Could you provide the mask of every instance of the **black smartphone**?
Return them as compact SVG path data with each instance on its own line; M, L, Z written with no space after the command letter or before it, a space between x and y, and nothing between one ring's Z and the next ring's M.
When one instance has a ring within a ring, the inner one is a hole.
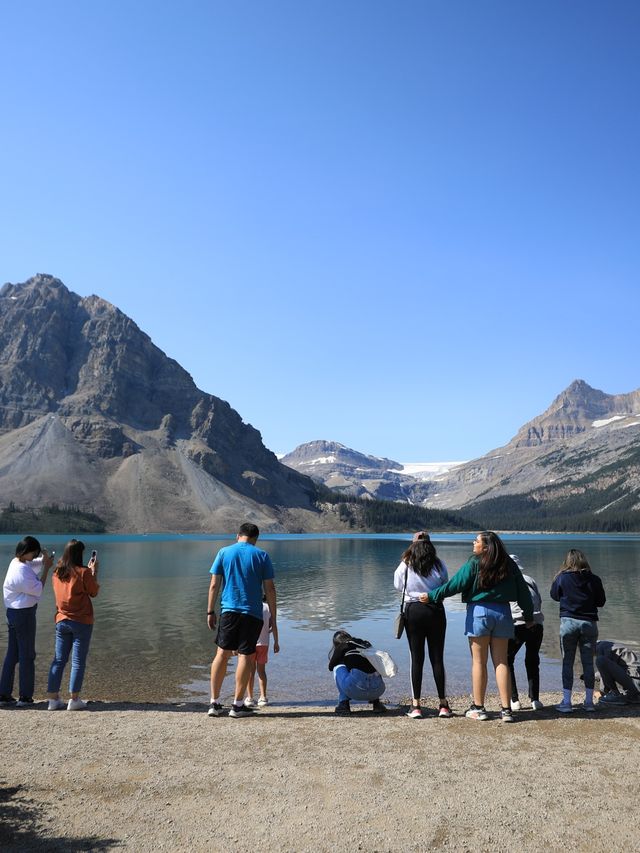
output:
M91 554L91 559L94 560L97 558L97 551L95 550L93 550Z

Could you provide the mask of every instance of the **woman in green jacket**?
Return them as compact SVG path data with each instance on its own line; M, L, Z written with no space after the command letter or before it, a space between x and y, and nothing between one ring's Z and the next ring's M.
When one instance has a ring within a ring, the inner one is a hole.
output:
M438 604L445 598L461 592L463 602L467 603L465 634L469 639L472 661L472 681L473 703L466 713L467 717L477 720L488 720L488 715L484 706L487 684L487 663L490 650L502 706L501 719L505 722L514 722L510 706L510 681L508 665L508 642L515 635L509 601L517 601L523 612L523 617L528 628L533 624L533 608L531 596L520 570L508 554L500 538L494 532L486 531L478 534L473 544L473 555L448 582L429 592L425 600Z

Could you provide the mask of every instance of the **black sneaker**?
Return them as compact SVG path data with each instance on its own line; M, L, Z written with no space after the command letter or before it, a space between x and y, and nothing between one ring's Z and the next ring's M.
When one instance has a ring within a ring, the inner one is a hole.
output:
M503 707L501 710L501 721L504 723L513 723L515 720L511 708Z
M29 706L34 704L34 699L31 697L26 697L20 696L17 702L17 707L24 707Z
M244 717L256 717L257 715L252 707L250 707L243 705L237 705L233 704L228 714L229 717L237 718Z
M16 698L10 695L0 695L0 704L5 705L11 705L16 704Z
M382 714L386 713L387 709L385 705L379 700L374 700L372 704L372 709L375 713Z
M209 707L207 714L211 717L224 715L225 711L222 704L216 702L212 702Z
M349 700L341 700L335 708L335 713L338 715L342 715L346 716L351 714L350 704Z

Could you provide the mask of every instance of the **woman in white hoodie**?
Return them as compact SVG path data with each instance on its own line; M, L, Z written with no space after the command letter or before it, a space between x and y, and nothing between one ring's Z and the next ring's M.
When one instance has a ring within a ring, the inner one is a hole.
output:
M422 531L414 535L413 542L402 555L402 559L394 574L394 587L404 594L404 607L405 627L410 653L412 704L406 715L413 719L422 719L421 696L426 644L439 701L438 716L444 718L452 717L446 694L446 680L444 662L444 648L447 621L443 604L428 603L428 593L448 580L447 567L437 555L436 550L427 533Z
M36 612L53 559L41 547L39 541L31 536L26 536L16 547L15 556L9 566L3 587L3 594L8 626L8 644L0 678L0 704L12 704L16 701L12 695L16 664L19 664L19 707L33 704L35 673L35 660Z

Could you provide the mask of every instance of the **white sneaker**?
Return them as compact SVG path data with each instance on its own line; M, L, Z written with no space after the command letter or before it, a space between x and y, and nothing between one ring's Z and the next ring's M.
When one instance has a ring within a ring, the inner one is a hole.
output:
M50 711L57 710L61 710L68 706L66 704L62 699L48 699L48 710Z
M541 710L544 707L542 702L538 700L532 700L532 709L535 711Z
M258 706L265 706L269 704L268 699L265 697L260 697L257 702Z
M257 704L256 703L253 698L247 696L244 700L244 706L247 707L253 707Z
M512 711L520 711L521 709L521 704L519 700L511 700L510 705Z
M87 702L84 701L78 698L79 699L70 699L67 705L67 711L78 711L87 710L88 706Z

